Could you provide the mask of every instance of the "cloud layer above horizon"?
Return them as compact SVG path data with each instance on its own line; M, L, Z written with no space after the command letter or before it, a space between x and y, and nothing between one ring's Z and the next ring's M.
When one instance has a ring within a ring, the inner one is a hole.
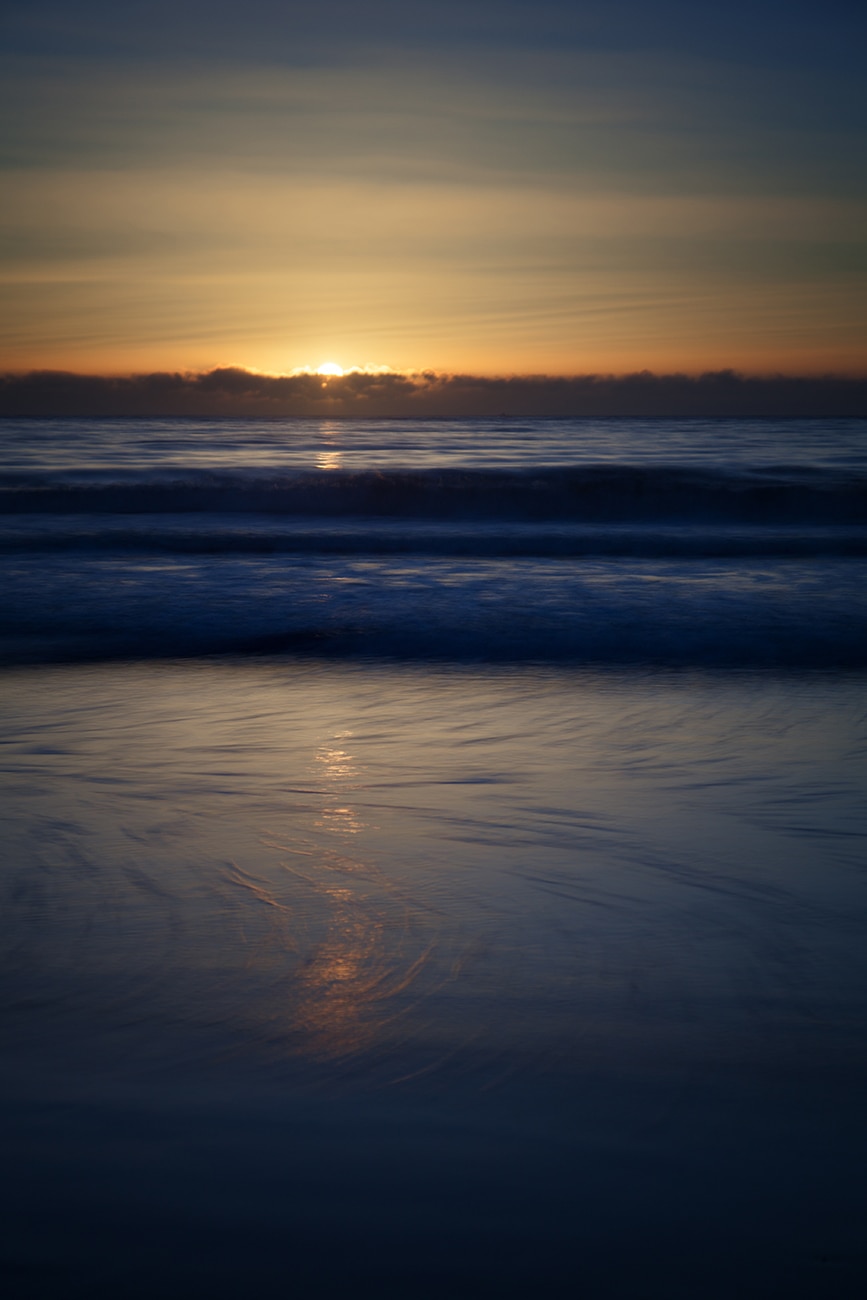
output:
M108 417L153 416L356 419L360 418L685 417L867 417L867 378L746 376L728 370L699 375L639 373L617 376L494 376L427 372L413 373L354 371L334 378L311 372L273 376L230 367L199 373L158 372L119 377L50 371L0 375L0 416Z
M121 9L98 0L7 0L2 9L2 278L6 305L0 325L0 366L122 372L142 368L205 369L232 364L280 372L333 357L345 367L372 362L404 369L570 372L736 366L745 370L863 371L867 354L867 167L867 101L861 54L867 25L859 5L737 1L705 11L677 0L639 4L637 0L488 0L301 4L253 0L248 5L132 0Z

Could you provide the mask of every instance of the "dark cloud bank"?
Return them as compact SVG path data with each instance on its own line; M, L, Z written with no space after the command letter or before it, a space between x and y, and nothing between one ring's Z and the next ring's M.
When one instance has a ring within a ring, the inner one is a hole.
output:
M695 377L644 372L622 376L551 377L547 376L483 377L469 375L352 373L325 381L318 375L268 376L232 367L201 373L156 373L123 377L95 376L53 371L0 376L0 416L17 416L380 417L487 417L503 415L531 417L636 416L830 417L867 416L867 378L783 376L749 377L730 371L711 372Z

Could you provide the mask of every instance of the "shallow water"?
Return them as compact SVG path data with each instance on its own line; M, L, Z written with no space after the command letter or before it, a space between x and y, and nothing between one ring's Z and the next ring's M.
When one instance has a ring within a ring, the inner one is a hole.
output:
M867 803L867 421L37 421L0 423L0 659L4 709L0 964L4 1047L0 1116L11 1171L0 1219L0 1281L14 1300L281 1297L579 1296L600 1300L855 1299L867 1286L864 1089L867 1082Z
M863 675L677 672L267 659L18 668L5 670L2 970L4 989L3 1123L15 1173L6 1211L5 1271L15 1296L285 1295L290 1282L304 1294L469 1295L712 1296L856 1296L863 1288L867 958L864 773L867 750L867 695Z

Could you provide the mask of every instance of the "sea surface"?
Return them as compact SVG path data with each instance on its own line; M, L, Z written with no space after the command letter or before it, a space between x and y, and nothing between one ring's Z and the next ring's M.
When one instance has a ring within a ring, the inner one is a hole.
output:
M580 1297L584 1300L861 1300L867 1282L867 421L517 421L0 421L2 779L0 1124L6 1173L0 1219L0 1290L15 1300L232 1300L236 1297Z

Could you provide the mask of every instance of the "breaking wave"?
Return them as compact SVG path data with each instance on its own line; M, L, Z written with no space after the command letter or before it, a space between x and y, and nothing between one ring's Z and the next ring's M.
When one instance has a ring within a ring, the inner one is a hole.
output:
M67 475L61 479L46 474L6 474L0 478L0 512L66 514L243 513L331 517L357 516L447 520L468 519L600 522L672 521L867 524L867 478L825 469L781 465L733 470L657 465L614 465L606 464L517 470L463 468L327 470L271 473L207 470L185 472Z
M867 553L867 476L826 465L614 463L486 469L463 466L327 469L175 468L27 470L0 475L0 547L5 569L0 655L6 663L211 654L302 654L466 661L570 661L578 663L734 667L867 668L867 599L862 560Z

